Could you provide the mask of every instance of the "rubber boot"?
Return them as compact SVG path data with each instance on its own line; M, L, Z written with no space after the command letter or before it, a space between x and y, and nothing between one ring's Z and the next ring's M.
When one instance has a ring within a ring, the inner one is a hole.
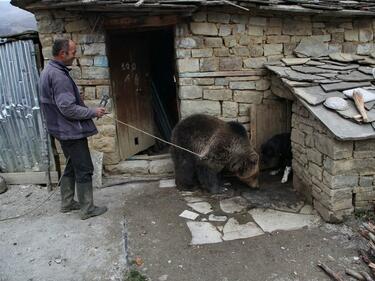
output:
M82 221L91 217L98 216L105 213L107 211L107 207L100 207L94 206L93 201L93 190L92 181L88 181L90 182L81 183L77 183L77 194L79 202L81 206L81 214L80 214Z
M71 177L69 177L63 176L60 183L61 201L61 207L60 212L65 213L75 210L79 210L80 206L78 202L74 201L75 187L75 179Z

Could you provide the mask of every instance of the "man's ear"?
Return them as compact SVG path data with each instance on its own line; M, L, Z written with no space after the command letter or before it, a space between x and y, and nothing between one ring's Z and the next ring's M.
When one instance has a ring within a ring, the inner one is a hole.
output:
M58 54L58 57L64 57L66 53L64 50L60 50Z

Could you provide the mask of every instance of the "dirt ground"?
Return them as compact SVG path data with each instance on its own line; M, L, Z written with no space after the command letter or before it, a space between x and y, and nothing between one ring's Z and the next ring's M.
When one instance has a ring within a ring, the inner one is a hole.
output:
M0 281L6 281L47 281L126 280L126 271L130 268L137 270L150 280L197 281L319 281L331 279L317 267L317 262L324 262L337 272L344 273L345 268L360 270L368 270L358 256L358 249L366 247L365 240L358 235L357 229L360 221L353 219L343 224L334 225L321 222L314 226L288 231L277 231L249 238L202 245L191 245L192 236L185 219L178 216L185 210L190 210L182 193L174 188L159 188L159 181L123 184L96 190L94 196L98 205L108 205L109 211L102 216L81 222L77 213L62 214L58 212L59 206L59 193L55 194L40 208L31 214L16 220L0 222ZM41 202L49 195L45 187L35 186L11 186L7 192L0 195L0 219L20 214ZM289 187L273 185L266 188L269 192L244 190L240 188L228 192L227 197L241 195L249 201L249 208L274 208L280 206L281 201L288 199L290 204L281 204L292 208L300 200ZM222 199L198 191L195 196L205 196L213 203ZM354 280L346 276L344 280ZM241 214L236 214L240 221Z

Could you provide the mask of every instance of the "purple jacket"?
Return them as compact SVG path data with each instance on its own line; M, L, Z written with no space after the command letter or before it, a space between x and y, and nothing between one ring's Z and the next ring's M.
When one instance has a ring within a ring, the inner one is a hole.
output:
M69 75L69 71L64 64L51 59L45 67L40 76L39 87L40 85L40 100L42 112L47 126L47 130L51 135L60 140L66 140L79 139L91 136L98 132L92 118L95 117L95 109L86 107L80 97L78 88L73 80Z

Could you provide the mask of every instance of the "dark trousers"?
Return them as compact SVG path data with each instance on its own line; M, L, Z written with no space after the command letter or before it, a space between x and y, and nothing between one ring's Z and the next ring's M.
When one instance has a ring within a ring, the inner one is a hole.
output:
M59 140L64 154L68 161L66 167L64 171L64 176L66 177L75 178L76 183L84 183L92 181L92 177L94 169L88 145L87 137L82 139L72 140Z

